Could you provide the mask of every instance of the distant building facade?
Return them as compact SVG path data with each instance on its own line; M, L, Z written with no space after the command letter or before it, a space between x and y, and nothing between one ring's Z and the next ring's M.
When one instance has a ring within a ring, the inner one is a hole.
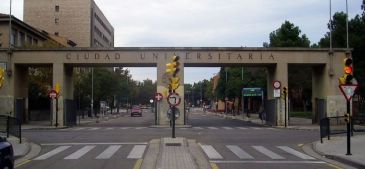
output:
M24 0L24 21L32 26L39 28L55 35L65 37L77 43L77 47L114 47L114 28L109 22L93 0Z
M37 29L25 23L13 16L11 19L11 29L10 44L12 48L29 48L52 47L73 47L77 45L75 43L65 38L52 35L42 30ZM0 48L9 48L9 23L10 19L9 15L0 13Z

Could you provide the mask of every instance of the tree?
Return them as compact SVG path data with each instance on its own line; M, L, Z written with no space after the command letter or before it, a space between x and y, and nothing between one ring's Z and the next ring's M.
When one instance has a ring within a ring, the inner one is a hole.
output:
M311 96L311 89L312 83L310 79L312 75L311 73L311 68L307 67L289 66L289 78L288 76L289 82L290 96L292 100L292 103L296 103L296 105L302 107L305 111L305 104L306 100L310 100ZM309 47L310 43L308 39L305 34L300 35L301 31L298 27L288 21L285 21L280 28L270 34L270 47ZM319 45L313 44L314 48Z
M309 47L310 43L310 42L304 33L302 36L300 36L301 30L296 26L288 21L285 21L281 26L280 28L275 31L271 32L269 38L270 36L270 47Z
M343 12L338 12L334 14L333 18L332 25L329 23L327 24L329 29L332 27L332 46L335 48L346 47L346 14ZM328 31L324 36L324 37L320 39L319 43L318 43L320 47L329 47L330 41L330 34Z
M352 52L352 56L354 61L354 76L358 82L360 86L359 91L360 94L364 99L365 95L365 73L364 69L365 65L365 60L363 59L363 55L365 52L365 14L364 16L365 10L365 1L363 1L362 7L363 11L362 16L357 15L353 18L349 20L349 44L350 48L353 48ZM332 27L332 37L333 41L332 42L333 47L342 48L346 48L346 14L342 12L338 12L334 14L333 19L332 25L328 22L328 28ZM329 47L329 32L327 32L318 44L321 47Z

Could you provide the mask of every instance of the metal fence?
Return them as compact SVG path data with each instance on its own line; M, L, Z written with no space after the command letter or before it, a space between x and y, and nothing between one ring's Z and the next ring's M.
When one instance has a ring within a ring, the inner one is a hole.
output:
M345 116L340 116L336 117L330 117L322 118L320 121L320 135L321 143L323 143L323 139L324 137L328 137L328 140L330 140L330 136L333 135L347 133L347 124L345 120ZM351 134L352 136L354 131L357 132L364 131L361 129L359 129L354 126L357 125L364 125L365 123L365 117L353 117L351 120Z
M9 137L11 135L19 138L19 143L21 143L21 121L16 118L13 117L0 115L0 132L5 133L6 133L6 137Z

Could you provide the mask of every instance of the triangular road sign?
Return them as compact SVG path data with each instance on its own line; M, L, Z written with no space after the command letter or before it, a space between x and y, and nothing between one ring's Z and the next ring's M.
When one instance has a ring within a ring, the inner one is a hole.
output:
M345 97L347 101L350 101L352 98L358 86L359 85L339 85L341 91Z

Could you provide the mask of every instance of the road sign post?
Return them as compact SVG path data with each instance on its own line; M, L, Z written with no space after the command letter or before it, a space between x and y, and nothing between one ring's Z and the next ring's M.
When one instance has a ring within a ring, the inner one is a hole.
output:
M159 113L160 102L163 98L163 95L162 94L157 92L156 94L155 92L155 100L156 98L155 107L155 125L158 125L159 123L159 118L158 111Z
M55 121L56 119L55 126L56 127L58 127L58 98L59 94L56 90L52 90L49 92L49 96L51 99L55 99L56 101L56 117Z
M179 105L181 101L181 97L176 93L170 93L167 98L168 103L170 106L172 113L172 117L169 119L172 120L172 138L175 138L175 124L176 116L175 118L176 109L175 111L177 105Z
M350 111L350 102L355 92L358 87L358 85L348 84L343 84L339 85L339 87L346 99L346 117L347 115L349 119L347 121L347 151L346 155L352 155L351 152L351 123L352 123Z

